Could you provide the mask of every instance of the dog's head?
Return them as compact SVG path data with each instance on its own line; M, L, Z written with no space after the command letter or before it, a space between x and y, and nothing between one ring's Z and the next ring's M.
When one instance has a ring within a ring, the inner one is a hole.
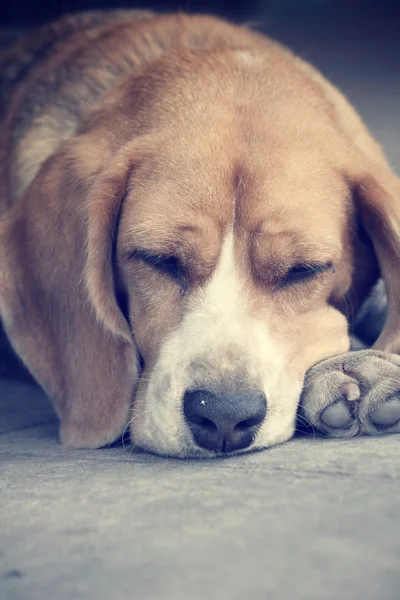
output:
M312 81L303 66L278 56L273 70L266 59L246 50L160 59L134 80L126 82L91 115L83 132L65 145L43 167L22 200L3 220L1 236L5 253L0 308L5 327L18 353L53 398L61 418L61 434L66 445L99 446L116 438L128 420L134 445L157 453L180 456L205 456L266 447L292 437L304 374L317 360L349 350L348 322L381 271L389 291L389 318L378 345L397 351L400 318L394 301L400 282L396 272L400 242L399 184L353 111L337 93ZM359 143L360 130L369 144Z

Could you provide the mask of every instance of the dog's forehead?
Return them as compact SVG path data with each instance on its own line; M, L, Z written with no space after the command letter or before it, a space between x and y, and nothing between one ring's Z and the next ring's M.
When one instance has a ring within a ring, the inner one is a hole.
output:
M230 143L222 143L226 137L222 135L219 147L200 140L185 141L182 147L171 142L163 143L163 152L155 155L137 169L124 212L130 233L141 231L145 235L157 232L158 237L179 231L179 236L193 236L193 227L221 236L223 232L233 227L239 232L252 232L272 236L294 233L323 240L332 235L339 235L346 218L348 192L345 181L326 160L317 145L310 149L284 143L247 144L242 138L232 136Z
M145 120L151 132L155 150L134 169L134 186L136 190L132 197L131 220L140 223L161 219L166 227L165 214L171 224L208 218L223 227L234 222L249 229L266 219L293 220L300 213L311 221L323 220L330 211L334 219L342 210L344 193L340 176L335 172L333 156L337 154L337 140L323 100L311 84L302 87L302 94L294 93L288 81L261 60L250 66L239 51L212 57L219 69L214 73L205 60L189 58L190 67L178 69L179 76L168 78L162 69L157 78L162 84L158 94L154 94L146 107L155 109Z

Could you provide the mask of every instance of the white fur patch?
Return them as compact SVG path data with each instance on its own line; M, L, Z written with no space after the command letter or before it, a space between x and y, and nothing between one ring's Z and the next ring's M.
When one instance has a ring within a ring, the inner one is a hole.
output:
M262 58L258 55L253 52L252 52L248 50L243 49L239 50L235 50L235 54L245 66L252 66L256 63L262 61Z
M212 456L213 452L199 448L195 443L184 417L182 407L184 392L189 389L204 389L228 378L238 379L241 384L264 392L268 402L267 416L258 433L255 441L248 450L278 443L288 439L293 433L295 413L302 383L287 380L283 355L272 340L266 325L250 315L250 299L235 263L233 234L229 233L224 240L218 265L210 281L190 299L188 311L180 325L164 342L157 362L149 378L140 384L134 403L131 431L135 445L162 454L185 456Z

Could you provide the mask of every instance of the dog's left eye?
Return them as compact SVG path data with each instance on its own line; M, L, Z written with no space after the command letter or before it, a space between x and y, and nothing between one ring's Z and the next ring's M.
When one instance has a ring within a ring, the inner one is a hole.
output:
M131 258L137 259L151 267L177 281L180 281L184 279L184 269L179 258L175 256L156 254L151 253L145 250L136 250L131 254Z
M302 283L315 278L320 274L324 272L329 270L333 270L333 266L331 262L326 263L304 264L298 264L290 268L280 282L280 287Z

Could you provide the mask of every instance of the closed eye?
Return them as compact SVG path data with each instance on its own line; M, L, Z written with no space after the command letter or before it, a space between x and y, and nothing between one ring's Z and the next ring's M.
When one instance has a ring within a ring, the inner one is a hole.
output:
M156 270L166 275L172 279L178 281L184 280L185 272L180 260L178 257L171 255L156 254L145 250L139 249L129 253L129 258L138 260L150 266Z
M325 263L303 264L297 264L290 268L287 272L280 280L277 286L281 288L291 285L300 284L316 278L322 273L329 271L335 272L331 261Z

